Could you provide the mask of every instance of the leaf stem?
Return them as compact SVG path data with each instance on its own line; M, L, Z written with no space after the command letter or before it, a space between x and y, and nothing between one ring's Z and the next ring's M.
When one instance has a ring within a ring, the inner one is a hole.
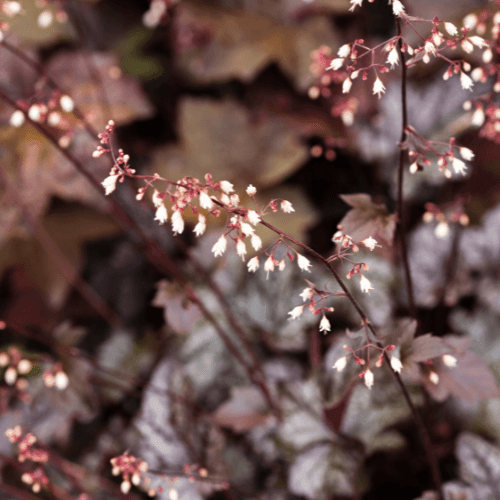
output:
M403 51L403 42L400 18L395 17L398 38L397 47L402 69L401 76L401 92L402 114L402 129L398 163L397 186L397 200L396 227L395 238L398 238L400 243L402 260L406 281L410 315L416 319L416 309L413 291L413 285L408 258L408 254L406 242L406 238L404 214L403 182L404 178L404 163L406 154L406 150L404 146L407 136L408 117L407 106L407 70L405 58L405 54Z
M185 295L201 311L203 315L212 325L228 349L235 357L239 363L243 366L249 377L260 389L272 412L280 419L281 415L280 407L273 399L264 374L246 361L236 344L234 344L229 335L221 326L217 319L213 316L188 282L187 278L183 275L178 266L159 248L157 244L146 235L142 229L128 214L116 199L112 197L108 199L112 214L126 232L131 229L137 232L145 247L147 259L159 270L171 276L182 284ZM87 170L85 166L66 149L62 148L54 137L38 123L32 120L26 114L26 120L60 151L63 156L84 176L103 197L105 196L101 185L97 179ZM22 110L17 103L0 89L0 99L10 104L13 108Z
M407 389L402 380L401 376L396 372L392 370L391 371L397 382L409 407L421 436L434 483L438 493L440 500L444 500L442 493L442 482L437 459L435 454L430 436L420 415L411 398ZM335 269L331 266L330 262L311 248L286 234L265 221L261 220L261 224L277 234L282 238L292 243L301 248L322 263L333 277L341 288L358 313L361 318L362 323L369 329L376 338L378 338L377 333L360 305L349 290ZM384 359L390 366L390 358L384 350Z

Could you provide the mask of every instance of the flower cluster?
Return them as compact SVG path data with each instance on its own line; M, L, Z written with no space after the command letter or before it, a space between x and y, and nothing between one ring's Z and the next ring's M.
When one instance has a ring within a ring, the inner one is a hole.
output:
M33 492L36 493L40 492L42 486L46 486L49 484L49 480L44 471L41 467L37 467L33 472L26 472L22 474L21 478L22 482L30 486L31 486Z
M365 262L356 263L347 257L352 253L358 253L361 245L362 245L372 251L378 246L377 241L371 236L359 242L354 242L350 236L343 233L341 226L338 226L338 231L332 236L332 241L338 245L338 251L328 259L330 261L339 260L350 263L352 267L345 277L350 280L355 274L360 274L360 287L363 293L369 293L373 288L370 282L361 271L367 272L369 270L369 266Z
M467 165L463 160L470 161L474 160L475 154L469 148L457 146L453 137L447 143L436 141L429 141L424 138L411 126L407 126L406 130L407 134L407 139L405 147L409 149L408 153L411 163L409 167L409 173L414 174L424 170L425 166L430 166L433 162L426 156L430 153L437 157L437 163L439 170L448 179L452 177L452 170L457 174L466 175Z
M442 209L433 203L427 203L425 206L426 211L423 215L423 221L426 223L430 223L437 222L434 231L435 235L440 238L445 238L450 233L450 223L458 223L463 226L467 226L469 223L469 218L464 209L464 204L468 201L467 198L461 197L451 203L445 205Z
M327 290L320 290L310 281L306 280L309 286L301 292L300 296L306 304L298 306L288 313L291 320L295 319L301 316L306 307L309 311L315 315L321 314L322 316L319 327L319 331L325 333L331 331L331 325L325 313L334 311L334 308L330 306L324 306L327 299L334 297L344 297L345 293L342 291L331 292Z
M59 137L58 141L60 146L64 148L69 146L75 126L69 115L72 113L75 107L73 99L69 96L57 90L53 90L45 100L38 95L37 102L30 103L20 99L17 103L20 109L15 110L9 120L10 125L17 128L22 127L26 120L26 116L33 122L46 125L58 132Z
M325 313L334 311L334 308L325 306L325 301L330 298L335 297L346 297L345 292L341 291L332 292L327 290L322 290L318 288L311 282L306 280L309 286L303 290L300 295L306 304L297 306L289 312L290 320L296 319L301 316L306 308L315 315L323 314L319 326L319 331L325 333L331 331L331 325ZM355 274L360 274L360 287L363 292L368 293L373 288L370 282L360 271L368 271L368 265L365 263L355 263L348 258L350 252L355 253L359 251L359 245L362 245L372 251L378 246L377 241L372 237L367 238L357 243L353 242L351 237L343 233L339 225L339 230L334 234L332 241L340 245L338 251L328 259L329 263L335 260L347 261L353 265L347 276L348 280Z
M43 463L47 462L49 457L47 452L41 449L33 447L37 440L35 436L31 433L28 433L22 438L22 429L19 425L15 427L7 430L5 434L11 443L16 443L18 447L18 461L23 462L27 460L38 463Z
M425 364L424 371L428 379L432 384L437 385L439 384L440 378L437 372L434 367L434 360L430 360ZM440 357L440 362L444 365L449 368L456 368L458 361L456 357L450 354L445 354Z
M310 271L311 264L309 260L288 245L280 238L266 249L262 250L262 240L256 233L255 227L261 222L268 211L276 212L280 209L285 215L295 211L291 203L284 199L273 199L264 207L259 207L255 197L257 190L252 184L247 187L246 194L254 205L253 210L241 204L239 195L234 192L234 185L227 180L215 181L209 173L205 175L204 182L192 177L185 177L174 182L156 175L137 175L135 170L129 166L130 157L120 149L115 156L112 145L112 136L114 129L114 122L110 120L104 132L99 134L100 144L92 155L96 158L108 153L112 156L114 164L107 178L102 183L107 196L116 189L117 182L122 182L127 176L143 181L145 185L138 189L136 199L139 201L143 199L148 189L153 189L152 202L155 208L155 218L161 225L168 221L170 209L173 235L184 233L185 225L183 214L188 209L197 217L198 221L193 230L196 236L201 236L206 230L208 216L219 217L223 209L228 215L224 232L212 247L212 251L215 257L221 256L226 252L229 239L234 242L237 255L244 260L247 253L247 240L257 254L247 262L248 272L255 272L260 266L259 255L263 253L267 256L263 267L268 276L276 267L281 271L285 268L287 256L290 261L297 260L298 267L303 271ZM287 247L286 257L279 260L274 255L280 244ZM163 185L167 188L160 191L156 186ZM168 199L170 206L169 211L165 204Z
M475 39L481 39L479 35L483 35L489 32L490 44L482 54L483 65L475 68L471 74L472 80L483 83L491 82L490 90L484 94L471 99L464 103L464 110L470 112L471 125L480 128L478 135L500 144L500 108L497 97L500 92L500 69L498 65L498 53L500 46L500 10L483 10L478 14L468 14L464 20L470 31L474 30L478 35Z
M408 16L402 3L398 0L392 2L393 13L402 23L401 33L373 47L366 46L363 39L357 39L341 46L333 58L331 48L324 46L312 52L313 62L310 69L319 81L309 91L309 97L314 98L320 97L329 98L333 95L329 87L333 84L341 84L342 94L349 94L357 78L363 81L370 80L372 93L380 98L386 89L380 76L393 70L400 64L400 53L406 54L410 57L405 63L408 68L422 62L426 64L434 57L446 62L448 66L443 76L446 81L454 74L459 76L462 88L472 90L474 81L483 81L497 70L490 67L483 69L477 68L469 74L471 66L466 60L449 58L446 53L461 48L467 57L476 49L483 50L482 57L484 61L491 61L493 53L489 44L481 36L468 34L477 25L473 18L468 17L464 19L463 26L460 30L452 23L435 18L430 20ZM347 127L353 123L353 117L357 107L357 99L351 98L347 100L336 99L331 111L333 116L340 116ZM408 29L416 33L421 41L420 45L412 47L405 38L405 33ZM419 27L426 24L431 26L430 33L426 36L420 34ZM362 5L362 0L351 0L351 10ZM495 19L500 23L500 15Z
M10 386L15 386L20 391L24 391L27 386L27 381L24 377L32 370L33 366L30 360L22 357L21 353L17 347L11 346L5 351L0 351L0 367L5 369L3 377L6 384Z
M54 387L59 390L63 390L67 388L69 383L69 379L66 373L64 372L60 363L55 363L52 367L44 371L42 378L46 386L50 388Z
M145 484L149 484L149 477L143 477L143 474L147 472L148 468L148 463L125 452L121 455L113 458L110 461L112 468L112 474L115 476L122 475L122 482L120 488L122 493L126 494L130 491L131 485L139 486L142 482ZM152 496L155 494L151 492Z
M355 350L346 345L344 347L345 350L349 351L349 354L338 359L334 365L333 368L340 372L346 367L348 358L351 354L357 364L368 367L364 371L360 373L360 378L363 378L366 385L370 390L374 383L374 375L370 368L370 349L377 349L380 353L375 364L378 369L383 365L385 355L395 349L395 345L389 345L382 348L370 342L367 329L365 325L366 335L366 344L360 348ZM393 355L389 355L391 368L396 372L400 373L403 367L400 359ZM366 354L366 358L362 358L356 354L360 351L365 351Z
M28 461L40 464L46 463L49 459L48 453L44 450L33 447L37 440L33 434L28 433L22 438L22 430L20 426L15 427L7 430L5 434L10 442L17 444L18 454L18 461L22 463ZM49 485L49 480L42 467L39 466L33 471L23 473L21 478L22 482L30 486L35 494L41 491L41 487Z

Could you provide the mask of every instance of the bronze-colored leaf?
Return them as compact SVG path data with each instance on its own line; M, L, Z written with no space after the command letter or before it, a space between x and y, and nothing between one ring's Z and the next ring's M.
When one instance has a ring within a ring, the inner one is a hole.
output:
M390 214L384 204L374 203L371 196L367 194L361 193L359 194L340 195L341 199L353 208L345 215L340 224L344 233L349 235L356 241L362 240L370 236L377 237L385 242L386 245L391 245L393 241L396 224L395 214Z

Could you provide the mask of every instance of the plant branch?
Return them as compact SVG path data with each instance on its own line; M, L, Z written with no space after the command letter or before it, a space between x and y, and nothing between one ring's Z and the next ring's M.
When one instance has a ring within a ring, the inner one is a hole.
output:
M108 198L112 214L126 233L131 229L137 232L145 247L147 259L158 269L182 283L186 297L199 308L203 315L212 325L225 344L228 349L245 369L250 379L259 387L271 410L276 416L280 416L279 406L274 402L264 376L255 371L253 367L249 366L239 350L219 323L206 307L174 262L170 260L154 241L149 238L138 224L128 215L114 197ZM67 160L71 162L75 167L92 185L103 197L105 196L100 182L85 168L83 164L68 151L60 146L57 140L38 123L26 116L27 121L53 144ZM21 109L16 102L0 89L0 98L16 109Z
M22 51L13 45L4 40L1 40L0 45L38 72L47 82L52 88L64 94L70 95L66 91L61 88L46 71L43 65L32 59ZM87 132L96 142L98 133L86 119L83 113L75 103L73 113L82 123Z
M403 188L404 172L404 163L406 154L406 150L404 146L407 136L408 117L407 108L407 71L405 57L403 50L403 40L401 36L401 24L400 19L396 17L396 25L398 37L397 47L402 69L401 80L402 125L402 129L398 163L397 188L397 199L396 228L395 237L399 238L401 249L401 255L406 281L410 313L413 318L416 318L416 310L413 291L413 285L408 258L405 229Z
M445 500L442 494L442 482L437 459L433 447L430 437L421 416L412 401L408 391L402 380L401 376L396 372L392 370L391 371L397 382L410 409L422 439L436 489L441 500ZM349 290L337 272L328 261L328 260L306 245L293 238L265 221L261 220L261 224L277 234L282 238L292 243L301 248L323 264L334 278L356 310L361 318L362 323L367 326L376 338L378 338L377 333L362 308ZM384 350L384 359L390 365L390 359ZM379 342L379 347L382 347Z

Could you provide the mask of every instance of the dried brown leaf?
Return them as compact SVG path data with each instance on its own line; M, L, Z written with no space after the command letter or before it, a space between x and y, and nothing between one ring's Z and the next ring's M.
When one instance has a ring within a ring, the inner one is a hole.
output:
M298 88L305 91L314 81L314 76L310 73L311 52L322 45L338 46L338 42L331 25L326 18L319 16L312 17L300 23L280 23L268 16L270 10L268 1L265 9L244 10L240 9L230 10L201 3L197 4L185 1L180 4L174 21L178 47L177 62L184 72L201 84L225 81L236 78L245 82L253 80L256 74L272 63L277 63L284 73L294 79ZM275 14L279 14L278 9L273 9Z

